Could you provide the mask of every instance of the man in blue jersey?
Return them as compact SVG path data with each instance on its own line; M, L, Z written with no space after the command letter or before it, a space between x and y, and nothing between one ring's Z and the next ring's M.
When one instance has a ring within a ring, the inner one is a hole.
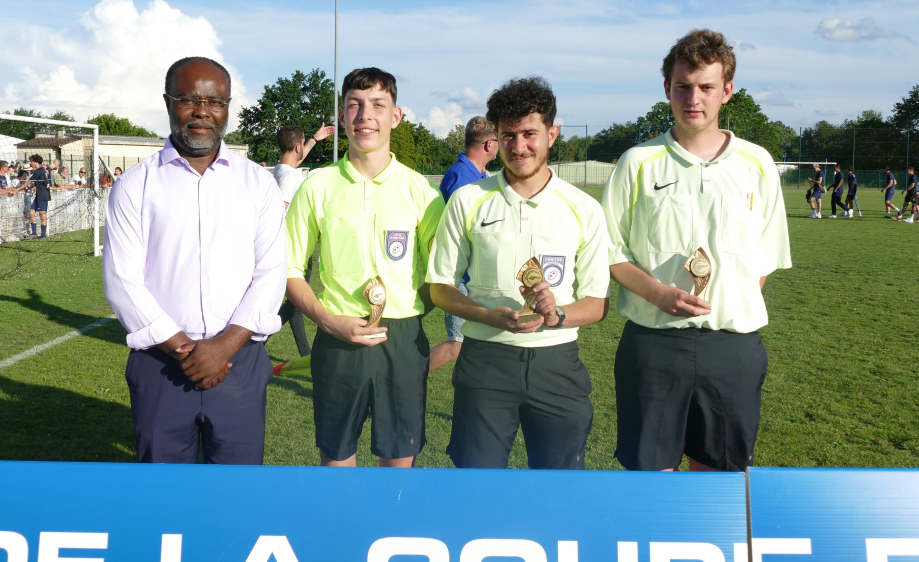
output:
M840 164L836 164L834 167L834 180L833 180L831 197L832 213L829 218L836 218L836 209L838 205L842 210L841 216L847 216L846 211L846 207L842 200L843 192L843 177Z
M848 188L846 198L846 207L848 210L848 218L854 218L855 207L857 199L856 194L858 185L857 178L854 172L854 166L849 165L847 169L848 176L847 177Z
M895 176L889 166L885 166L884 170L886 174L885 184L882 190L885 194L885 209L887 214L884 218L888 219L892 218L890 211L893 210L897 212L897 217L898 219L902 217L902 211L893 204L892 200L895 194L896 183L897 183Z
M914 167L910 165L907 169L908 174L907 181L907 189L905 194L903 210L908 211L909 216L902 221L908 223L913 223L915 219L914 216L917 212L917 198L919 198L919 189L917 189L917 176Z
M466 126L464 152L459 154L457 160L446 172L440 184L440 189L446 203L457 189L480 180L486 178L485 167L498 156L498 143L494 125L481 116L476 116L469 120ZM464 338L461 329L464 319L449 313L445 313L445 326L448 340L433 347L431 351L430 372L457 358ZM462 294L469 296L465 285L469 280L468 273L465 273L458 288Z

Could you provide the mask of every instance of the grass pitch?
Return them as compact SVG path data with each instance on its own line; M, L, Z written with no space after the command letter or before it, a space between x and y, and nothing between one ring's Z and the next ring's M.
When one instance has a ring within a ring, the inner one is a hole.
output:
M756 461L761 466L835 466L914 467L919 465L919 358L915 351L918 312L913 305L919 271L913 252L919 237L919 226L883 219L881 194L874 190L860 192L863 218L812 220L801 189L785 191L794 268L773 273L764 290L771 322L760 332L769 353L770 367L764 388L762 419ZM27 460L132 462L135 457L129 398L123 374L128 351L124 344L125 330L116 321L0 370L0 460ZM27 264L0 281L0 361L112 314L102 293L101 260L91 257L91 232L82 232L0 247L0 272L12 269L18 260ZM589 469L622 469L613 456L616 443L616 406L612 367L624 321L613 312L604 322L580 329L581 357L593 377L594 427L588 444L587 465ZM266 464L314 465L319 461L313 433L312 385L309 377L276 377L269 387ZM426 447L418 459L419 467L452 467L445 450L449 438L452 407L451 364L431 374L429 382ZM267 344L269 354L275 363L293 359L298 355L288 326ZM423 321L432 346L444 340L443 315L438 309ZM376 463L369 451L369 426L365 426L358 453L360 465ZM511 459L511 467L527 466L522 436L518 436ZM599 198L600 188L587 190Z

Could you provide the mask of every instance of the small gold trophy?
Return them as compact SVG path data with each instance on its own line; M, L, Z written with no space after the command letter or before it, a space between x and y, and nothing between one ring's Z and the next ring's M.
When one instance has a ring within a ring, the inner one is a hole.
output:
M691 275L693 279L694 285L693 295L705 300L704 294L709 284L712 273L712 266L711 261L706 252L700 246L688 259L684 265L684 267Z
M532 257L520 269L516 277L526 288L524 295L525 305L520 309L517 324L523 324L537 319L541 317L531 309L535 303L538 295L533 291L533 287L544 280L544 273L540 264L536 257Z
M363 292L364 298L369 302L371 311L368 322L366 327L370 328L379 327L387 299L386 290L381 278L378 276L369 281ZM376 338L387 337L384 333L363 336L369 338Z

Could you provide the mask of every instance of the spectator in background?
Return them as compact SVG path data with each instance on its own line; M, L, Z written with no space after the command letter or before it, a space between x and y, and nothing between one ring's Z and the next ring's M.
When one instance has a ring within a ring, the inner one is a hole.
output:
M28 180L30 172L23 169L18 172L18 176L15 180L16 182L14 186L17 194L23 192L23 228L24 238L28 238L30 227L31 197L30 191L34 188Z
M883 168L886 173L886 185L882 189L885 194L885 210L888 212L884 218L888 219L892 218L890 212L892 210L896 211L898 219L902 217L902 211L893 204L892 200L895 194L895 189L897 182L895 176L888 165Z
M120 167L116 167L113 172L114 176L114 180L117 181L120 176L123 172L121 168Z
M807 201L812 209L812 213L809 218L822 218L822 194L825 190L824 185L824 176L823 172L818 164L814 164L813 167L816 173L815 178L808 178L808 181L812 183L812 187L808 190Z
M264 161L263 161L258 164L262 167L267 167L267 163Z
M106 171L101 179L101 184L103 188L109 188L113 186L114 181L111 175Z
M846 199L846 206L848 209L848 217L853 219L858 184L856 175L854 173L854 167L850 165L847 168L848 175L847 177L848 187Z
M62 188L71 185L70 179L68 173L68 169L65 167L60 167L57 173L53 174L51 179L53 188Z
M313 147L334 132L334 126L326 126L324 123L308 141L302 128L295 126L287 126L279 128L276 138L281 154L280 161L273 170L273 174L278 183L286 211L289 207L290 202L303 181L302 174L297 168L304 160ZM282 324L290 322L295 342L301 357L311 354L311 350L304 326L304 318L302 312L293 305L290 300L285 300L279 311ZM311 276L311 256L304 272L304 278L308 284Z
M54 159L51 164L49 171L52 176L53 176L53 174L58 172L58 171L61 167L61 160L59 159Z
M466 126L464 152L459 154L457 160L446 172L440 184L440 190L446 203L457 189L466 185L486 178L485 167L498 156L498 141L494 126L485 117L477 116L469 120ZM444 318L447 337L446 341L431 348L430 371L434 371L448 362L457 359L464 337L461 331L464 319L447 312ZM457 287L462 294L468 296L466 285L469 280L468 272L464 272L462 279Z
M9 175L10 167L7 161L0 160L0 189L3 189L2 194L7 195L7 189L10 187L9 182Z
M73 184L82 186L87 184L86 169L85 167L81 167L78 174L74 175L73 180Z

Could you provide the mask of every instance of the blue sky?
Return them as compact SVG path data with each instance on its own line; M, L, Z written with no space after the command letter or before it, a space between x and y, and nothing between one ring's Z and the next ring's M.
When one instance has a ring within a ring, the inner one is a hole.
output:
M919 80L915 67L919 54L919 3L914 1L842 2L799 1L712 3L558 1L553 0L466 2L340 0L339 74L359 66L380 66L399 78L399 101L408 116L441 134L483 110L487 95L509 77L540 73L551 82L559 100L559 118L567 125L589 125L591 132L643 115L653 103L664 99L659 68L663 57L676 38L698 26L725 32L739 57L735 85L752 93L769 116L797 128L823 119L838 122L868 108L888 112ZM168 127L160 95L166 66L178 57L194 54L212 55L230 66L234 79L234 104L252 104L265 85L298 70L324 69L331 77L333 57L333 1L284 2L227 0L222 2L171 0L36 0L30 12L41 17L21 21L0 40L0 59L9 70L0 81L0 111L23 105L49 111L61 108L81 119L105 111L119 113L163 134ZM20 10L21 1L0 0L4 14Z

